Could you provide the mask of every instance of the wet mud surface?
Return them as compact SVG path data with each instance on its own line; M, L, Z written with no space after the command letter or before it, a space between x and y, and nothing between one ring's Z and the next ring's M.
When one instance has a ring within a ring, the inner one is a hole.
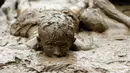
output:
M8 24L6 22L5 17L1 12L0 15L0 40L0 73L130 73L130 44L129 46L130 40L130 31L123 26L124 25L119 25L119 26L115 28L111 28L109 25L110 29L103 33L102 34L94 32L82 31L78 34L78 36L79 40L85 43L86 43L86 49L79 51L70 51L68 55L66 57L58 58L53 57L53 58L48 57L44 55L44 53L40 51L36 51L32 49L27 49L22 46L22 44L28 41L28 39L21 37L17 37L10 35L9 31L8 27L9 28ZM125 9L127 9L127 12L124 12L129 15L128 7L126 6L117 6L121 11Z

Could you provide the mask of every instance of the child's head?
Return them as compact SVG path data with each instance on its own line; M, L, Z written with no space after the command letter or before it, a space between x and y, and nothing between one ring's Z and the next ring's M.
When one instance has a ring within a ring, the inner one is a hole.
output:
M56 56L61 57L66 56L69 51L70 48L75 40L74 36L75 30L75 28L73 24L71 24L64 22L63 23L57 22L48 22L44 23L45 24L39 26L38 32L39 36L38 37L39 43L41 47L44 51L46 55L51 57L52 56Z

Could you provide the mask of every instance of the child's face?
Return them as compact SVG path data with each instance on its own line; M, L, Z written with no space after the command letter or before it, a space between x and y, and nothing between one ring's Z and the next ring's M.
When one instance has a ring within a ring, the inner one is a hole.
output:
M39 35L39 38L40 42L39 42L41 46L41 49L42 47L46 55L50 57L54 56L61 57L66 56L68 53L70 48L75 40L75 38L73 38L71 39L65 36L60 37L56 39L47 38L49 37L47 36L40 37Z

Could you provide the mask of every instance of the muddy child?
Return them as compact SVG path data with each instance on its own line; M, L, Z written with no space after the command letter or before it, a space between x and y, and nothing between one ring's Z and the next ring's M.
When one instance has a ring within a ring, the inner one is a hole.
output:
M12 26L11 24L10 33L16 36L20 36L27 37L33 36L37 37L37 43L35 40L37 47L39 47L44 51L46 55L51 57L51 56L55 55L54 56L62 57L67 55L69 50L75 41L75 39L74 37L79 28L79 24L84 28L90 30L99 32L103 32L108 28L107 25L113 25L118 23L113 21L111 18L111 17L115 18L115 20L120 20L118 21L123 22L129 29L129 20L125 20L128 18L128 19L130 18L119 11L107 0L103 1L104 0L85 0L85 1L77 3L77 4L69 8L68 8L61 10L52 10L54 9L49 10L35 9L30 8L26 9L22 12L20 14L16 21ZM36 33L38 35L32 34L34 31L30 30L35 26L37 26ZM81 48L85 48L85 46L81 44L81 45L78 44L81 42L79 42L75 45L79 45ZM108 4L112 8L107 8L105 4ZM115 15L111 14L112 10L113 10ZM125 18L120 18L120 17L124 17ZM102 6L103 8L103 9L101 8ZM118 24L120 24L119 22Z
M71 10L67 9L59 10L53 10L31 9L26 9L17 19L17 21L12 25L11 26L10 33L16 36L30 37L30 35L33 36L38 34L37 38L37 42L39 42L34 46L40 48L44 51L46 55L50 57L55 56L62 57L67 55L71 47L75 40L74 36L78 29L79 24L79 20L78 19ZM38 29L36 34L30 34L31 32L35 32L30 30L33 26L38 26Z

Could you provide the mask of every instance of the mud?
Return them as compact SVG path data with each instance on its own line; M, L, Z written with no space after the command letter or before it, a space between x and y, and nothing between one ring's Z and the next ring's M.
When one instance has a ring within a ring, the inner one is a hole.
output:
M68 56L60 58L50 58L46 56L40 51L36 51L32 49L28 48L23 48L24 46L19 47L18 45L20 45L28 41L26 38L18 37L13 36L9 34L8 23L7 25L5 17L2 12L0 12L0 23L1 21L0 28L0 47L0 73L45 73L58 73L56 72L63 73L130 73L130 44L129 46L130 40L130 31L123 27L126 27L122 25L120 25L116 28L109 27L111 28L105 32L101 34L95 32L81 31L78 35L79 41L84 41L82 42L86 43L86 50L80 51L70 51ZM129 7L120 6L116 6L120 9L125 9L125 7L128 8ZM17 48L13 46L18 46ZM128 13L129 15L129 10Z

